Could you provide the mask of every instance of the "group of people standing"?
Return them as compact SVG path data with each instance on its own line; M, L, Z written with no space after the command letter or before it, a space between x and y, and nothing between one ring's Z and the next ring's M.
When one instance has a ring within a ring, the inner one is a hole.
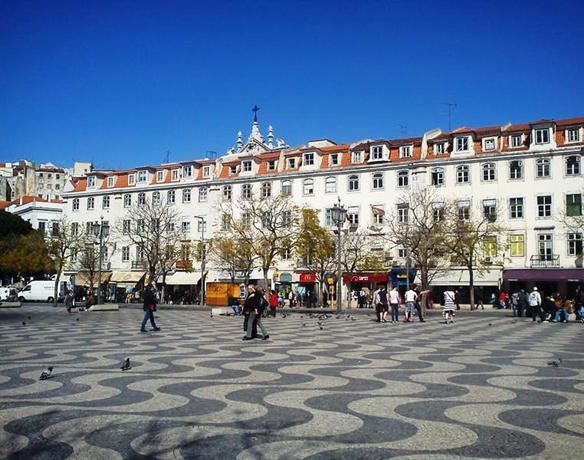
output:
M528 295L523 288L517 291L511 295L509 302L512 309L514 317L531 316L533 322L539 318L541 322L545 321L550 322L568 322L570 314L574 313L577 320L584 321L584 299L581 292L571 299L558 293L542 296L537 287L533 287L532 291Z
M376 311L377 322L387 322L388 313L391 311L391 323L395 323L399 322L399 306L402 302L402 298L397 287L388 292L386 286L382 286L373 292L373 301ZM421 300L420 290L414 285L406 291L403 301L405 302L405 317L404 322L412 322L414 313L416 312L420 322L424 322Z

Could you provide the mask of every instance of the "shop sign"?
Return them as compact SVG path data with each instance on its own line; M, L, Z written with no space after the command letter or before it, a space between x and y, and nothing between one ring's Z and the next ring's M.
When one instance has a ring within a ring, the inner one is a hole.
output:
M337 281L337 277L336 274L332 273L326 273L324 278L326 285L331 286L335 285Z
M388 280L388 276L385 274L357 274L353 275L344 275L342 280L346 283L386 283Z
M316 281L316 275L312 273L301 273L299 278L299 282L304 283L315 283Z
M283 282L292 282L292 274L288 273L282 273L280 276L280 281Z

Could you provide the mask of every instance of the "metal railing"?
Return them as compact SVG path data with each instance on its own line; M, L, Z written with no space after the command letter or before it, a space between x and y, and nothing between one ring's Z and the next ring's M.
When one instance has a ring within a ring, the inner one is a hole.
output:
M532 255L530 259L530 264L531 268L541 268L560 267L560 258L559 254L555 254L545 255L540 254L536 255Z

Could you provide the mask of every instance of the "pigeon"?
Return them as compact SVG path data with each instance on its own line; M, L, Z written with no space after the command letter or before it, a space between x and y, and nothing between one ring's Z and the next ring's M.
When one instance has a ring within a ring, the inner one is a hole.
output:
M548 362L547 364L548 366L559 367L562 362L562 359L560 358L558 358Z
M324 329L322 325L318 327L320 328L319 329L322 331Z
M306 327L306 323L302 323L302 326L305 327Z
M305 317L302 315L299 317L302 319Z
M52 366L48 366L47 368L43 370L40 376L40 380L45 380L51 378L52 374L53 368Z
M286 318L287 316L286 312L285 314L284 312L282 315L282 318Z
M26 323L25 321L22 321L22 324L23 326L27 324Z
M353 317L350 318L352 319L350 320L355 321L355 318Z
M77 316L76 320L79 321L79 318Z
M490 326L492 326L492 323L487 324Z
M29 314L28 319L29 320L31 320L31 316Z
M210 318L213 318L213 314L211 311L210 316Z
M131 368L130 359L128 356L124 361L120 369L123 371L130 370Z

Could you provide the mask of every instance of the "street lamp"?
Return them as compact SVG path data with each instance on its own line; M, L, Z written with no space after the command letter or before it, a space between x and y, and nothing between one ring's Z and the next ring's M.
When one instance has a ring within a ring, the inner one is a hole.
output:
M341 256L342 228L346 219L347 210L343 206L342 207L339 196L337 204L331 210L331 217L337 228L337 288L336 301L337 305L336 308L338 313L340 313L342 309L341 296L341 285L342 275Z
M200 306L204 305L205 299L205 278L206 260L205 239L204 241L205 233L206 221L205 217L196 215L194 217L200 223L201 229L201 252L202 250L201 259L201 287Z
M99 241L98 278L98 285L97 304L101 304L102 302L101 283L102 285L102 270L103 248L103 239L107 230L109 230L109 227L106 223L104 226L104 221L103 216L100 216L100 224L94 224L94 232L97 233L98 231Z

